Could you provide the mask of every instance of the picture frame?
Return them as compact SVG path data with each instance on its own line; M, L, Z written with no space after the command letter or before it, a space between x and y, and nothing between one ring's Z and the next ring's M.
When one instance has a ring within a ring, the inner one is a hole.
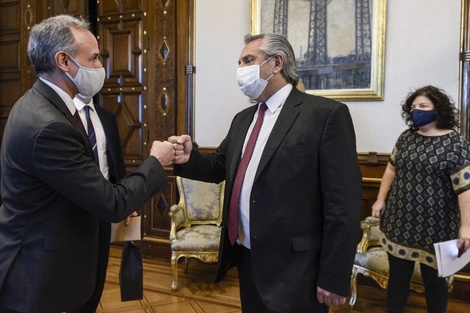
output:
M268 33L278 33L284 35L290 42L295 52L298 73L301 80L298 87L311 94L328 97L341 101L372 101L383 100L384 83L386 10L386 0L314 0L310 1L300 0L251 0L251 34Z

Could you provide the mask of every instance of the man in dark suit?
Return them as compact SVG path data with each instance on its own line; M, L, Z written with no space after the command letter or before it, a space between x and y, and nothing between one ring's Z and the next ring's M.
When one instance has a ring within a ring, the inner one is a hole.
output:
M349 293L349 281L356 247L360 233L361 175L357 159L354 128L347 106L336 101L303 93L296 88L298 79L292 47L284 37L273 33L245 37L245 46L240 55L237 79L241 90L248 96L259 101L258 105L243 110L234 117L227 136L213 154L205 155L192 148L191 138L186 135L169 137L169 141L174 143L176 164L175 173L181 176L211 182L226 181L223 225L219 255L217 280L222 279L233 264L238 266L242 312L328 312L328 306L344 303ZM258 128L256 142L252 149L251 138ZM246 175L240 169L247 163ZM267 105L267 111L256 112ZM259 128L258 115L263 118ZM247 161L246 154L251 154Z
M0 312L61 312L80 307L90 299L96 284L98 257L98 221L119 222L127 217L158 191L167 186L167 178L163 166L170 165L174 157L173 146L167 142L153 142L149 156L135 171L114 184L106 179L94 162L94 155L88 139L74 117L75 107L72 99L79 93L85 96L92 96L101 89L104 70L99 59L99 51L96 39L90 31L88 23L67 15L61 15L46 19L32 28L28 45L28 53L39 79L12 108L6 123L0 157L3 204L0 208Z
M102 107L94 104L93 98L83 96L78 94L73 100L79 117L86 130L88 128L85 107L89 105L89 110L96 137L99 160L98 165L104 177L112 183L116 183L121 179L127 175L123 157L122 144L119 135L119 131L114 114ZM99 244L98 257L97 278L94 292L91 298L82 307L72 310L66 313L94 313L98 307L104 287L109 256L110 239L111 231L111 223L99 220Z

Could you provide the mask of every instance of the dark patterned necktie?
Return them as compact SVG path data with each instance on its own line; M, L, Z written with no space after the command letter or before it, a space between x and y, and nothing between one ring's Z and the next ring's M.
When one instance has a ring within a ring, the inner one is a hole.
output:
M99 166L98 150L97 147L96 134L93 125L91 121L89 109L91 109L90 108L89 104L84 107L85 109L87 125L87 131L88 137L92 150L95 163Z
M263 121L265 112L267 108L267 106L264 102L259 108L258 116L254 127L251 133L243 155L239 164L232 192L229 209L228 231L231 244L234 245L238 237L238 226L239 204L241 191L246 171L253 153L254 147L260 131Z

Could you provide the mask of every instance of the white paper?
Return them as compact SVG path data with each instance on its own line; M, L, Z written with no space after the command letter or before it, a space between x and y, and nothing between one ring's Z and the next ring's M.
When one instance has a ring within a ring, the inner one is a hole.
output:
M128 225L125 224L126 220L119 223L112 223L111 228L111 238L110 242L131 241L137 240L141 240L141 216L132 216Z
M458 239L437 243L434 244L436 254L436 258L438 267L438 277L446 277L454 274L460 270L467 265L470 261L470 249L468 250L458 258Z

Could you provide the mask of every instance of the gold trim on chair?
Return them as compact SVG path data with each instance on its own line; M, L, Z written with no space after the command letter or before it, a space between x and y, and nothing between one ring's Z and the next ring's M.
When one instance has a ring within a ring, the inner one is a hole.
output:
M184 273L187 273L189 258L195 258L206 263L214 263L218 261L218 254L220 238L225 182L216 184L201 182L180 177L176 177L176 181L180 199L178 204L172 205L170 209L171 226L169 235L172 253L171 258L171 262L173 274L172 290L176 292L178 276L177 266L179 258L185 258L185 268Z

